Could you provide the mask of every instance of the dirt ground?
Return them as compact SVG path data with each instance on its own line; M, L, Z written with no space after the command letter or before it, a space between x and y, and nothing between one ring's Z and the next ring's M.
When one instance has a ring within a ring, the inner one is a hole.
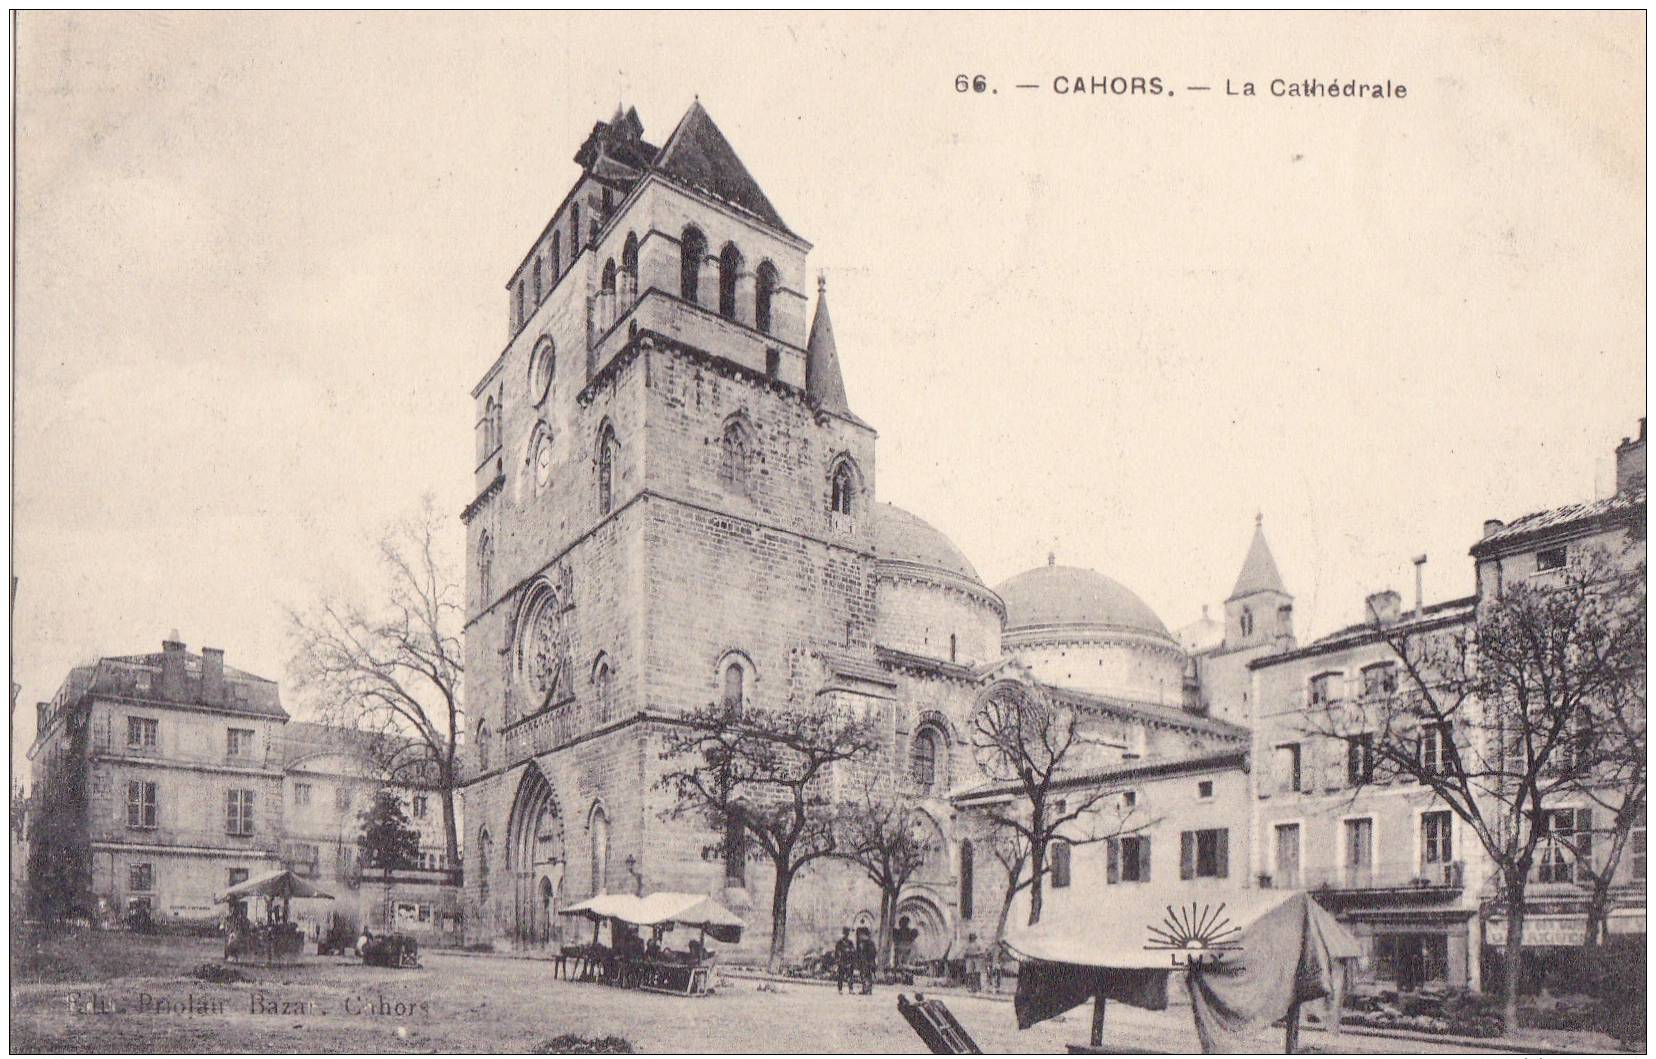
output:
M360 1052L364 1051L525 1052L562 1033L593 1037L619 1035L646 1052L924 1052L921 1042L896 1009L896 990L881 988L872 996L839 996L831 986L725 978L715 996L693 999L552 980L548 962L428 951L419 970L367 968L353 959L309 957L300 967L241 969L249 980L218 985L190 976L199 963L219 964L223 947L213 939L135 938L124 935L87 935L34 950L14 945L10 1043L13 1052ZM1086 1010L1019 1032L1009 1002L952 995L945 1002L987 1052L1062 1053L1067 1043L1084 1040L1090 1024ZM1197 1042L1186 1010L1151 1013L1115 1005L1109 1013L1109 1042L1125 1050L1195 1051ZM1341 1050L1391 1051L1404 1042L1347 1037ZM1260 1051L1281 1050L1279 1031L1260 1036ZM1320 1047L1321 1034L1308 1034L1304 1044Z

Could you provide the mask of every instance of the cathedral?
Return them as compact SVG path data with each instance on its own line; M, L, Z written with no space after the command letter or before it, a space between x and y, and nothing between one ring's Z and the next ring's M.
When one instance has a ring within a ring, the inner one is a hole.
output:
M1291 601L1258 526L1222 622L1203 620L1175 635L1130 588L1098 572L1048 561L991 588L943 532L877 495L876 430L854 412L842 377L824 285L808 275L809 243L787 225L699 101L657 145L631 108L595 125L574 156L581 172L509 278L507 342L476 385L475 499L464 509L468 546L466 641L469 717L464 846L467 932L471 940L518 947L556 944L574 933L557 911L599 892L694 891L713 895L748 921L744 950L768 946L770 885L766 862L717 856L720 838L671 813L661 751L674 718L715 701L838 704L880 720L881 764L934 827L934 854L899 904L920 958L956 951L969 931L992 934L998 898L986 853L974 851L968 793L985 785L965 735L968 718L991 685L1016 680L1064 702L1099 736L1101 766L1170 761L1247 749L1247 662L1293 645ZM872 923L879 894L848 867L832 864L807 870L792 891L789 951L813 949L846 925Z

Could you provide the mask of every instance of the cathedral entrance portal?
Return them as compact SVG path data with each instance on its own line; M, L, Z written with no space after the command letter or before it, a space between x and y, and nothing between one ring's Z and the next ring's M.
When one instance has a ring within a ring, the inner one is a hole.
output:
M512 808L508 829L508 864L514 887L513 937L520 946L546 946L562 942L562 931L557 912L565 861L562 818L554 791L539 766L532 762L525 771Z

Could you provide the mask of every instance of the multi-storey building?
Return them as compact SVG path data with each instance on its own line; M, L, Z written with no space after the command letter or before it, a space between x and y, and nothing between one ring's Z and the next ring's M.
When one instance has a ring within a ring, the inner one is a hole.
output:
M225 910L213 898L228 886L283 865L316 880L337 900L298 903L297 918L316 929L341 916L349 926L383 922L386 907L399 927L422 933L458 936L457 865L448 865L435 793L411 784L396 788L422 838L422 863L394 875L391 896L377 879L363 880L355 852L361 811L382 784L365 733L288 720L275 682L226 666L221 649L188 652L175 633L157 654L102 658L72 670L51 702L39 704L37 737L30 750L36 800L57 825L31 837L55 842L55 852L85 867L79 876L89 891L89 914L105 922L123 918L142 905L159 924L215 921Z

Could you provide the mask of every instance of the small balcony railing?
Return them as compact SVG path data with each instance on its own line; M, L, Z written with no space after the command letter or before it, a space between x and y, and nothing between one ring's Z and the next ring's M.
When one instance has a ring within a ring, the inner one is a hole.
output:
M1464 866L1462 861L1421 863L1405 861L1401 862L1382 862L1366 866L1348 865L1302 869L1296 873L1270 872L1261 874L1257 881L1261 888L1350 891L1391 890L1461 890L1464 886Z

